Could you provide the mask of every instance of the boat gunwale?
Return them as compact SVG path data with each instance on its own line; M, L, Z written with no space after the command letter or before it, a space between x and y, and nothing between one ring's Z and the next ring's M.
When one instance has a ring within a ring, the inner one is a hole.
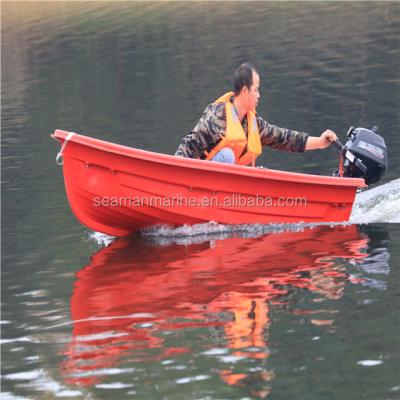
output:
M69 140L69 141L108 153L110 153L125 157L163 164L172 165L177 167L214 172L219 172L255 178L260 178L315 185L349 187L367 187L363 178L348 178L308 174L270 169L266 168L250 168L246 166L213 162L205 162L202 160L180 157L139 149L110 142L75 133ZM59 142L63 142L70 132L57 129L50 136Z

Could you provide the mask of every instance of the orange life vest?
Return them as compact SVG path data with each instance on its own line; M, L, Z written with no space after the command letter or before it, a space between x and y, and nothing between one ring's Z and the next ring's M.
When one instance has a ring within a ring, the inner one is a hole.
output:
M225 103L226 115L226 130L224 138L208 153L206 151L206 160L210 160L223 148L228 147L232 149L235 155L235 160L236 164L246 165L250 164L255 167L255 159L262 153L262 147L255 112L251 111L247 113L246 117L247 119L248 133L247 138L233 104L229 101L234 94L233 92L228 92L216 100L214 103Z

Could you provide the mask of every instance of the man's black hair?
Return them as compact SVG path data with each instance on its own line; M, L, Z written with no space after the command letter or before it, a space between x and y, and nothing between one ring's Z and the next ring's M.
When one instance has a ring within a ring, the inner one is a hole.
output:
M234 93L236 96L240 94L241 89L245 86L246 86L250 89L253 83L253 72L257 73L258 75L258 72L254 65L248 62L241 64L236 70L234 74Z

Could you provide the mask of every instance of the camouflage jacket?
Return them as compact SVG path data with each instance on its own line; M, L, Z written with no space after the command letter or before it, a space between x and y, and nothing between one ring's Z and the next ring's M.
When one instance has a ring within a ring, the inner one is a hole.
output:
M202 116L191 133L184 137L174 156L179 156L193 158L205 159L205 151L210 152L213 147L225 136L226 126L226 112L224 103L213 103L207 106ZM257 123L259 128L261 143L264 146L268 145L275 149L296 152L303 152L305 149L306 142L309 135L306 133L278 127L269 123L256 114ZM243 128L247 135L247 118L244 118L242 122Z

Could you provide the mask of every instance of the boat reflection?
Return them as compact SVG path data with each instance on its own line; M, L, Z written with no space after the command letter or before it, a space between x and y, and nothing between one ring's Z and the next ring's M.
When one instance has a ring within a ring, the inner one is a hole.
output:
M186 245L170 244L166 246L157 246L137 237L120 239L93 255L89 264L78 272L71 300L71 315L73 322L73 337L65 352L65 358L61 366L67 383L91 387L107 375L106 369L126 363L162 360L184 352L199 352L198 343L195 350L181 344L177 340L172 341L162 332L177 332L187 328L212 330L218 337L218 343L229 350L229 356L263 360L269 356L268 334L271 321L270 308L287 307L294 288L300 288L313 293L316 303L325 299L337 299L342 296L348 277L343 259L363 260L368 238L359 233L356 226L322 226L300 232L273 233L254 238L235 237ZM244 385L249 372L237 373L224 367L219 369L220 379L231 385ZM334 329L333 313L326 319L313 318L313 312L299 308L291 312L306 315L312 324L326 326L322 329ZM201 350L207 353L207 348L219 346L211 340L209 330ZM274 372L264 369L258 373L265 382L274 378ZM259 397L266 397L269 390L264 388Z

